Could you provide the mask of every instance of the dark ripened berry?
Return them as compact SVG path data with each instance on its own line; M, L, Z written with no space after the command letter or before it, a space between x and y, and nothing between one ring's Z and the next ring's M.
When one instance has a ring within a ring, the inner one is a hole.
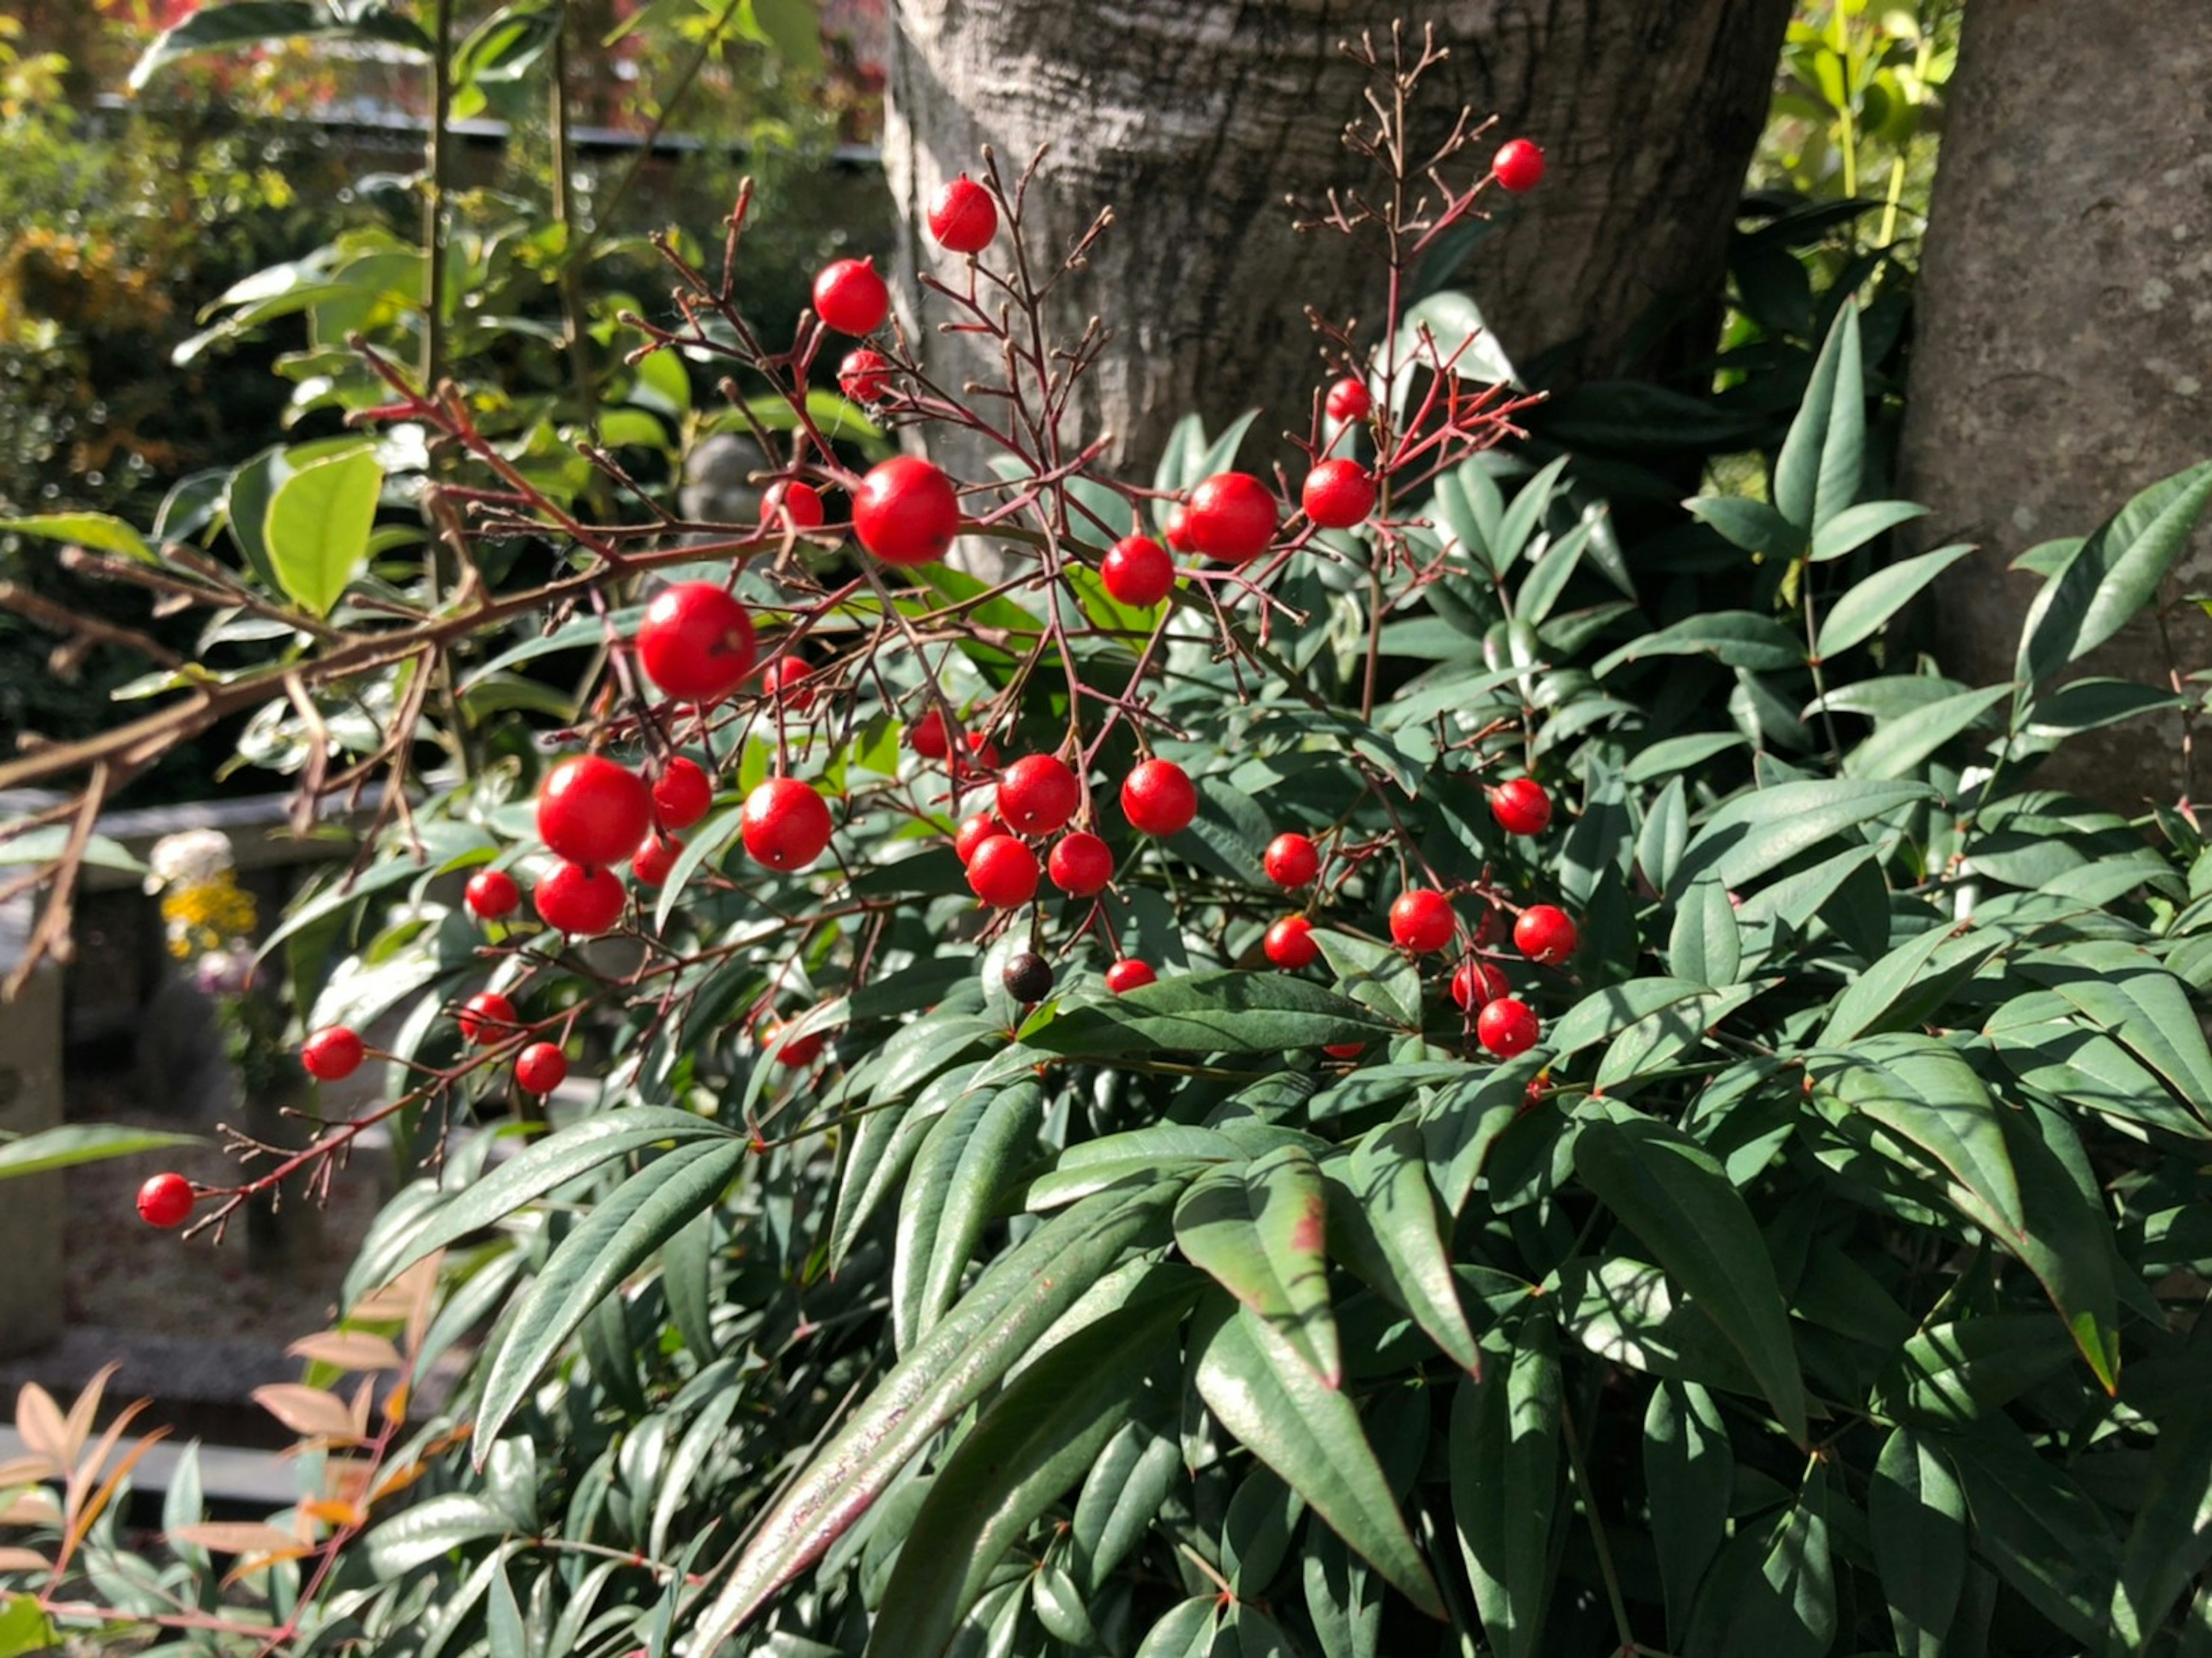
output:
M480 920L499 920L514 913L520 902L520 887L510 874L501 870L485 869L471 877L465 890L465 901L471 914Z
M997 206L988 191L963 173L941 185L933 197L926 217L932 234L940 245L955 253L974 254L988 246L996 234L999 216Z
M538 795L536 818L540 837L555 856L587 866L605 867L623 863L636 850L651 826L651 803L646 784L635 772L596 754L580 754L561 761L550 770Z
M526 1092L540 1096L552 1093L567 1078L568 1066L562 1048L551 1042L537 1042L524 1048L515 1059L514 1073L517 1084Z
M1145 536L1133 534L1119 540L1107 554L1101 566L1102 579L1108 593L1118 603L1135 608L1149 608L1161 603L1173 588L1176 573L1171 556L1160 543Z
M954 848L963 867L971 861L976 849L989 839L1007 835L1006 827L988 814L975 814L963 820L955 835Z
M666 881L683 850L683 843L671 837L658 833L649 836L630 863L633 877L642 886L658 888Z
M1507 996L1492 1000L1485 1005L1476 1021L1476 1036L1483 1047L1501 1058L1513 1058L1534 1047L1540 1032L1538 1019L1531 1009L1516 997Z
M1141 762L1127 776L1121 789L1121 801L1127 820L1140 833L1155 836L1170 836L1189 827L1197 814L1198 801L1195 788L1183 768L1170 762L1155 759Z
M755 632L745 610L730 592L708 580L679 583L662 590L649 602L637 638L639 661L647 677L668 696L708 703L733 692L750 671L756 656Z
M866 550L884 562L904 568L942 559L959 531L960 512L957 491L946 474L927 459L902 454L878 463L865 476L854 498L853 518L854 532Z
M1279 920L1271 926L1263 938L1263 953L1273 965L1288 970L1297 970L1311 965L1320 957L1320 944L1314 936L1311 921L1303 915L1292 915Z
M1554 965L1567 962L1575 953L1579 938L1575 922L1564 912L1553 905L1540 904L1529 907L1516 920L1513 930L1514 944L1530 960Z
M1354 377L1346 376L1338 380L1329 387L1326 399L1326 412L1332 420L1347 423L1364 419L1372 410L1372 398L1364 382Z
M883 278L874 269L872 258L849 258L833 262L818 272L811 291L815 311L827 326L848 336L860 337L872 333L884 324L889 313L890 295Z
M1321 862L1319 849L1312 840L1301 833L1287 832L1275 836L1265 850L1262 861L1264 871L1272 883L1285 890L1297 890L1310 884L1319 875Z
M983 903L995 908L1013 908L1027 902L1035 896L1041 873L1037 859L1028 845L1007 834L989 837L975 847L967 861L967 879L971 889Z
M189 1218L196 1200L191 1183L180 1173L165 1172L150 1176L138 1189L136 1202L137 1212L146 1224L161 1230L173 1230Z
M1540 834L1552 822L1553 806L1548 793L1534 779L1525 776L1507 780L1489 791L1488 799L1494 819L1509 834L1525 836Z
M1080 786L1075 774L1064 762L1052 756L1029 756L1014 761L1002 774L996 790L997 816L1015 832L1026 835L1048 835L1059 830L1073 817L1080 801Z
M1273 543L1279 524L1279 505L1274 494L1257 477L1243 472L1224 472L1207 477L1192 490L1188 508L1187 533L1196 551L1219 562L1241 564L1258 556Z
M1393 942L1413 954L1431 954L1449 945L1456 932L1456 916L1446 896L1430 889L1414 888L1405 890L1391 906L1389 919Z
M532 894L533 906L544 925L570 938L592 937L608 931L619 923L627 898L623 881L611 870L560 862L537 881Z
M1107 969L1104 977L1108 990L1117 995L1157 982L1158 975L1151 966L1140 960L1126 958L1113 963Z
M1470 957L1455 970L1449 986L1453 1000L1462 1011L1474 1011L1508 993L1510 987L1504 973L1488 963Z
M836 381L843 394L854 402L871 404L884 402L890 391L892 366L882 354L866 347L849 352L840 363Z
M516 1011L510 999L500 992L487 991L476 993L465 1000L457 1018L463 1041L471 1045L489 1046L502 1042L516 1031Z
M1547 167L1544 152L1531 140L1516 137L1502 145L1493 159L1492 173L1500 186L1509 191L1518 193L1534 189L1543 179Z
M1054 976L1048 962L1033 951L1022 951L1011 957L1006 964L1002 976L1005 989L1018 1003L1026 1006L1039 1003L1052 991Z
M362 1063L366 1051L360 1035L346 1026L332 1026L314 1032L302 1045L301 1059L303 1068L312 1076L321 1081L337 1081L352 1074Z
M1054 884L1072 897L1086 899L1103 890L1112 878L1114 859L1106 842L1095 835L1077 830L1063 836L1052 847L1048 859L1048 873Z
M651 784L650 793L654 819L662 830L673 833L690 827L702 820L712 807L714 789L712 781L704 769L690 759L678 756L669 760Z
M803 482L787 480L771 484L761 498L761 514L763 525L779 531L787 528L802 533L820 528L825 521L825 508L819 491Z
M817 790L799 780L781 776L763 781L748 795L741 811L741 838L750 856L769 867L786 872L805 868L820 856L832 838L832 823L829 806Z
M1376 507L1376 489L1373 477L1356 461L1341 458L1321 461L1307 476L1302 491L1302 505L1309 519L1319 528L1347 529L1365 520Z

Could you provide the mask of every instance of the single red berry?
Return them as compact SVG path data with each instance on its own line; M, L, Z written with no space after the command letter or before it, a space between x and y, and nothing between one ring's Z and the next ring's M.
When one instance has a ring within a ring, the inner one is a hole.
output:
M1188 534L1196 550L1221 562L1244 563L1263 553L1274 539L1279 522L1277 498L1258 477L1242 472L1224 472L1209 477L1192 490L1188 505Z
M741 836L749 855L768 866L785 872L805 868L817 859L831 841L832 825L829 807L817 791L800 780L778 776L762 782L748 795L741 811Z
M932 706L921 718L909 725L905 733L907 747L926 760L942 762L950 756L951 745L951 732L941 709Z
M751 669L756 655L755 633L745 610L732 594L710 581L678 583L662 591L649 603L637 639L640 662L648 677L668 695L693 701L711 702L732 693Z
M1356 1058L1364 1051L1364 1043L1354 1042L1324 1045L1323 1052L1330 1057L1347 1060Z
M1540 904L1528 908L1517 918L1513 929L1514 943L1525 957L1540 963L1553 964L1563 963L1574 955L1579 938L1575 922L1555 906Z
M611 929L620 920L627 896L622 880L612 871L562 861L538 880L532 892L533 907L545 925L570 938L593 937Z
M1172 559L1166 549L1149 537L1133 533L1116 543L1103 561L1101 576L1109 595L1118 603L1135 608L1149 608L1163 601L1173 587L1176 572Z
M1500 186L1509 191L1517 193L1533 190L1541 180L1547 169L1544 152L1530 140L1516 137L1502 145L1493 159L1493 174Z
M1547 792L1534 778L1522 777L1509 780L1490 790L1488 798L1493 817L1507 833L1518 835L1533 835L1541 833L1551 823L1553 809Z
M788 480L772 484L763 495L761 501L762 523L769 528L781 530L787 523L791 530L802 533L820 528L826 519L821 494L813 487L801 482Z
M848 258L828 264L817 275L811 290L815 311L827 326L841 333L856 337L866 336L883 325L890 311L890 294L883 279L874 268L872 258Z
M871 404L883 403L890 392L891 365L880 353L863 347L848 353L842 361L837 373L837 383L843 394L854 402Z
M1113 856L1106 843L1096 835L1077 830L1064 836L1053 846L1048 859L1048 873L1054 884L1070 896L1078 899L1093 896L1108 884L1113 873Z
M497 920L514 913L520 902L520 888L510 874L501 870L485 869L471 877L465 890L465 901L471 914L481 920Z
M1146 963L1133 957L1116 961L1107 969L1104 977L1109 991L1117 995L1157 982L1157 973Z
M304 1070L320 1081L337 1081L350 1075L362 1065L365 1048L360 1035L346 1026L333 1026L314 1032L301 1047L301 1058Z
M967 878L972 890L985 904L996 908L1013 908L1027 902L1035 895L1041 872L1036 857L1028 846L1008 834L988 838L974 850L967 862Z
M160 1230L171 1230L181 1224L190 1216L196 1200L191 1184L184 1176L173 1171L154 1175L142 1184L137 1195L137 1210L143 1223Z
M1007 834L1006 828L988 814L975 814L961 823L955 837L954 849L964 868L972 859L975 850L988 840Z
M973 254L988 246L996 234L999 210L988 191L963 173L941 185L933 197L927 213L928 227L936 240L951 252Z
M1012 762L1001 775L995 795L999 816L1015 833L1047 835L1058 830L1073 816L1080 799L1080 786L1075 774L1063 761L1050 756L1027 756Z
M464 1004L457 1022L464 1042L476 1046L491 1046L503 1042L515 1031L517 1012L509 999L498 992L486 991L471 995Z
M1310 920L1300 914L1279 919L1267 931L1263 939L1263 953L1273 965L1286 970L1298 970L1311 965L1321 955Z
M917 456L897 455L876 465L864 477L853 502L854 531L864 547L882 562L898 566L918 565L942 558L959 530L960 514L957 496L951 479L938 467Z
M653 780L650 791L654 818L662 830L676 833L703 819L713 805L713 784L704 769L689 758L678 756L670 760Z
M658 888L665 884L683 849L683 842L662 835L652 835L632 859L631 869L634 877L641 886Z
M777 1065L788 1069L801 1069L813 1063L821 1054L826 1044L828 1032L819 1030L787 1038L784 1035L792 1022L777 1019L769 1021L757 1034L759 1041Z
M1536 1016L1523 1002L1510 995L1492 1000L1484 1006L1476 1021L1477 1037L1483 1047L1501 1058L1511 1058L1528 1050L1537 1042L1540 1027Z
M538 796L536 821L542 841L557 857L589 866L604 867L622 863L635 852L650 828L651 805L646 785L635 773L601 756L582 753L560 762L548 773Z
M1196 544L1192 537L1189 510L1187 505L1178 503L1170 509L1164 524L1163 536L1167 546L1176 551L1188 553L1196 550Z
M1449 944L1456 930L1456 916L1449 900L1443 894L1428 889L1414 888L1406 890L1392 905L1389 918L1393 941L1410 952L1417 954L1434 953Z
M1508 994L1510 987L1503 973L1486 962L1470 957L1454 972L1449 988L1454 1001L1462 1011L1473 1011Z
M762 695L777 701L790 712L803 713L811 708L816 699L814 690L805 683L812 676L813 667L803 658L793 653L779 659L763 671L760 683Z
M1139 763L1125 779L1120 793L1123 811L1132 826L1142 834L1162 837L1176 834L1188 828L1196 817L1198 803L1195 787L1182 767L1168 761L1154 759Z
M963 732L959 745L961 752L955 756L954 772L957 777L971 781L995 773L1001 762L998 746L983 732Z
M1336 380L1328 390L1326 400L1326 412L1332 420L1345 423L1364 420L1372 410L1372 398L1364 382L1358 379L1347 376Z
M1265 872L1271 882L1286 890L1295 890L1310 884L1319 876L1320 855L1316 843L1304 834L1287 832L1276 836L1266 848L1262 859Z
M1308 474L1302 490L1302 504L1309 519L1319 528L1347 529L1364 521L1374 509L1377 495L1374 481L1366 470L1355 461L1340 458L1322 461Z
M515 1059L514 1073L518 1086L529 1094L543 1096L551 1093L567 1078L568 1063L561 1048L550 1042L537 1042L524 1048Z

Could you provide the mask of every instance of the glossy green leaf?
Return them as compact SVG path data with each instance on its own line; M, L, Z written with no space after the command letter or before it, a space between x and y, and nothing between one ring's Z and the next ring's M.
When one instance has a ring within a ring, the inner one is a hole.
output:
M2107 1634L2106 1619L2119 1572L2120 1548L2102 1512L2078 1483L2039 1455L2015 1425L1999 1418L1972 1435L1952 1436L1941 1442L1965 1494L1973 1524L1973 1551L2044 1617L2093 1649L2100 1649Z
M1715 811L1691 841L1668 887L1676 893L1711 871L1734 891L1827 841L1928 797L1931 792L1920 783L1817 780L1784 783L1735 797Z
M1717 988L1735 983L1742 961L1740 926L1725 888L1717 879L1707 879L1693 884L1679 902L1668 944L1668 967L1674 976Z
M1965 1497L1947 1461L1928 1438L1900 1427L1884 1443L1868 1485L1867 1504L1872 1547L1900 1658L1944 1658L1944 1645L1963 1590L1966 1568L1967 1535Z
M2147 952L2112 940L2028 956L2018 963L2022 975L2051 989L2165 1079L2199 1115L2212 1115L2212 1054L2182 983Z
M2106 642L2154 598L2159 584L2186 550L2198 519L2212 498L2212 462L2206 462L2155 483L2142 492L2097 530L2039 593L2024 623L2015 677L2037 682Z
M1485 1634L1498 1658L1532 1658L1540 1652L1543 1620L1551 1596L1553 1560L1550 1533L1559 1488L1560 1378L1555 1327L1547 1314L1537 1308L1516 1321L1510 1351L1496 1354L1481 1380L1463 1379L1454 1398L1451 1418L1450 1484L1454 1521Z
M1662 1380L1654 1391L1644 1421L1643 1467L1670 1637L1677 1643L1687 1626L1698 1588L1723 1543L1734 1485L1735 1459L1727 1428L1709 1392L1694 1383Z
M263 538L278 580L286 593L314 616L326 616L342 596L365 557L385 473L373 453L364 448L301 465L275 489L263 523Z
M1454 1362L1470 1372L1480 1369L1480 1358L1461 1303L1429 1170L1427 1147L1420 1127L1402 1119L1364 1138L1349 1158L1333 1161L1324 1168L1328 1178L1328 1222L1332 1251L1394 1304L1404 1309Z
M1911 774L1948 743L1968 731L1998 702L2012 695L2013 687L2008 683L1972 690L1933 701L1879 726L1874 734L1844 756L1844 770L1849 776L1872 779L1899 778Z
M1899 561L1854 585L1829 608L1816 633L1816 649L1825 661L1869 639L1946 570L1975 550L1970 544L1948 546Z
M1328 1388L1341 1381L1341 1359L1328 1289L1326 1253L1328 1206L1321 1170L1310 1151L1287 1145L1260 1157L1241 1169L1210 1172L1192 1183L1175 1212L1175 1236L1183 1254L1274 1328Z
M1700 1623L1710 1619L1719 1637L1711 1649L1692 1634L1687 1650L1715 1650L1729 1658L1816 1658L1830 1650L1838 1626L1837 1585L1830 1540L1826 1465L1815 1461L1794 1503L1759 1529L1741 1529L1698 1611Z
M1070 1523L1070 1569L1080 1584L1095 1594L1109 1576L1137 1546L1184 1473L1180 1450L1172 1436L1134 1420L1117 1430L1087 1474Z
M1844 556L1897 526L1927 515L1930 508L1913 503L1894 501L1866 502L1844 508L1823 525L1813 539L1808 556L1816 563Z
M935 1120L908 1174L900 1207L890 1284L895 1342L905 1353L955 1301L969 1260L996 1213L1011 1206L1016 1163L1029 1155L1042 1111L1040 1090L1032 1083L966 1095Z
M1978 1076L1952 1047L1932 1038L1902 1033L1863 1037L1843 1052L1816 1051L1808 1056L1808 1074L1852 1110L1922 1150L1978 1199L1977 1218L1993 1220L2014 1241L2025 1232L2027 1221L1996 1104Z
M1726 666L1766 671L1802 667L1807 660L1804 641L1769 616L1751 611L1723 610L1697 614L1623 646L1597 661L1589 671L1602 680L1626 665L1665 657L1702 656Z
M1845 299L1823 344L1801 406L1776 461L1772 488L1773 501L1784 518L1814 537L1856 501L1862 479L1865 437L1865 400L1859 310L1856 300Z
M88 512L69 512L0 519L0 534L11 532L63 542L94 550L116 554L139 562L151 564L158 562L156 554L132 525L111 515Z
M1377 1039L1395 1028L1371 1009L1313 983L1279 972L1205 971L1176 975L1105 1001L1062 1009L1052 1020L1024 1035L1029 1045L1057 1054L1087 1057L1174 1050L1242 1054L1268 1053Z
M1153 1625L1137 1649L1135 1658L1206 1658L1213 1648L1218 1600L1216 1595L1197 1595L1178 1603Z
M1584 997L1557 1021L1545 1035L1546 1044L1559 1059L1564 1059L1604 1041L1657 1011L1703 995L1707 988L1702 981L1684 977L1656 977L1634 979Z
M2126 1542L2112 1614L2117 1634L2130 1648L2138 1648L2162 1625L2187 1588L2212 1557L2212 1412L2200 1390L2193 1389L2160 1418L2148 1483Z
M1735 546L1748 552L1784 560L1797 557L1806 548L1805 533L1766 502L1746 497L1723 495L1693 499L1683 503L1693 517L1708 525Z
M204 1144L197 1136L106 1124L66 1124L13 1139L0 1139L0 1180L48 1172L157 1150Z

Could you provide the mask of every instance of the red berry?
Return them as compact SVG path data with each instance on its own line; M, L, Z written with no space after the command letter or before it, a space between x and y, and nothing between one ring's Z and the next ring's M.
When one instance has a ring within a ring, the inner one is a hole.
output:
M827 327L854 337L868 335L882 325L889 314L890 295L886 285L873 267L872 258L835 261L818 272L811 291L815 310Z
M562 861L538 881L532 892L533 905L544 923L571 938L594 936L611 929L620 920L625 902L625 890L620 878L611 871Z
M1111 993L1118 995L1157 982L1157 974L1149 965L1139 960L1130 958L1117 961L1109 967L1104 975L1107 987Z
M803 713L812 708L816 693L804 684L811 676L814 669L803 657L787 653L764 670L761 677L761 691L763 695L776 700L793 713Z
M916 456L897 455L878 464L866 475L854 499L853 520L855 534L867 550L886 563L900 566L918 565L942 558L959 530L960 513L957 493L948 476L933 464Z
M956 780L972 782L995 773L1000 766L1000 756L996 744L984 733L966 732L961 738L952 768Z
M352 1074L360 1066L364 1056L364 1046L359 1035L349 1027L333 1026L314 1032L301 1047L301 1058L304 1070L320 1081L337 1081Z
M987 814L975 814L963 821L956 834L954 846L957 855L964 867L972 860L975 850L987 841L994 837L1005 835L1007 832L1004 825Z
M1534 189L1545 175L1546 165L1544 152L1530 140L1516 137L1502 145L1493 159L1493 174L1500 186L1508 191L1518 193Z
M1476 1021L1477 1037L1483 1047L1501 1058L1510 1058L1527 1051L1535 1044L1539 1035L1539 1023L1534 1012L1516 997L1506 996L1494 999L1484 1006Z
M1534 835L1543 831L1552 821L1553 804L1544 787L1531 777L1515 778L1490 790L1488 798L1493 817L1503 829L1516 835Z
M1453 1000L1462 1011L1472 1011L1506 995L1510 988L1503 973L1488 963L1470 957L1454 972L1449 988Z
M1052 847L1048 861L1048 872L1054 884L1073 898L1092 897L1108 884L1113 873L1113 856L1106 843L1095 835L1078 830L1064 836Z
M1456 930L1456 917L1450 903L1444 895L1429 889L1412 888L1402 893L1391 907L1389 919L1393 941L1413 954L1426 954L1441 950L1449 944Z
M1197 550L1191 533L1190 515L1188 505L1177 504L1170 509L1164 525L1163 534L1167 545L1176 551L1188 553Z
M1320 946L1313 936L1312 923L1304 915L1293 915L1279 920L1267 931L1263 940L1263 952L1272 964L1286 970L1297 970L1311 965L1320 956Z
M1347 423L1364 419L1372 410L1372 398L1365 384L1361 380L1347 376L1338 380L1329 387L1326 400L1326 413L1334 421Z
M1164 600L1176 581L1174 562L1165 548L1151 537L1133 533L1116 543L1102 562L1102 579L1109 595L1118 603L1136 608L1149 608Z
M1513 931L1514 943L1525 957L1540 963L1557 965L1572 957L1579 939L1575 922L1557 907L1540 904L1527 908L1516 921Z
M847 355L839 366L836 381L844 395L854 402L874 404L884 401L890 390L891 365L884 356L871 349L860 348Z
M137 1209L142 1221L160 1230L171 1230L181 1224L189 1217L196 1201L191 1184L179 1173L165 1172L152 1176L142 1184L136 1197Z
M908 748L924 759L942 762L949 757L951 751L951 732L941 709L933 707L907 727L906 740Z
M656 833L649 838L631 861L632 874L641 885L657 888L665 884L683 849L683 842Z
M541 839L557 857L589 866L604 867L622 863L635 851L650 828L651 807L646 784L633 772L599 755L581 754L562 760L548 773L538 796L537 823Z
M999 908L1012 908L1029 901L1035 894L1041 873L1036 855L1026 844L1009 835L1000 835L986 840L974 850L967 862L967 878L972 890L987 905Z
M755 634L746 610L732 594L710 581L678 583L662 591L649 603L637 640L640 661L647 677L669 696L708 703L732 693L750 671L756 656Z
M662 830L675 833L702 820L713 806L713 783L702 768L689 758L679 756L671 759L652 783L650 792L654 817Z
M998 207L988 190L963 173L941 185L933 197L927 216L931 234L939 244L952 252L972 255L988 246L995 234L998 222Z
M465 890L465 901L471 914L482 920L496 920L513 914L520 905L520 889L512 877L502 870L482 870L470 878Z
M741 811L741 837L749 854L767 866L783 871L799 870L811 864L828 846L833 831L829 805L813 787L792 777L776 777L763 781L749 794Z
M1049 756L1028 756L1016 761L1002 774L995 793L999 817L1015 832L1045 835L1059 830L1073 817L1080 801L1080 786L1073 772L1064 762Z
M799 1069L810 1065L821 1054L827 1040L827 1031L816 1031L787 1039L783 1035L792 1023L776 1018L767 1023L757 1035L763 1047L778 1065L787 1068Z
M1364 1051L1364 1043L1354 1042L1346 1043L1324 1045L1323 1052L1330 1057L1347 1060L1356 1058Z
M787 480L772 484L763 495L761 501L762 523L769 528L781 530L787 523L793 531L802 533L822 527L825 516L822 497L817 489L805 483Z
M1273 883L1288 890L1307 886L1316 878L1320 869L1320 853L1314 841L1302 833L1286 832L1273 838L1262 854L1265 872Z
M500 993L489 991L476 993L465 1001L458 1020L460 1033L465 1042L479 1046L496 1045L514 1033L517 1012L508 998Z
M1187 829L1196 817L1198 800L1194 786L1182 768L1173 762L1155 759L1142 762L1131 772L1121 786L1121 801L1128 822L1140 833L1155 836L1169 836Z
M1376 505L1376 491L1373 477L1356 461L1340 458L1321 462L1307 476L1302 490L1302 504L1309 519L1319 528L1347 529L1364 521Z
M1263 553L1273 540L1279 523L1277 498L1259 478L1243 472L1224 472L1206 478L1192 491L1188 505L1188 535L1197 551L1223 562L1243 563Z
M538 1042L525 1047L515 1059L514 1073L518 1085L527 1093L540 1096L550 1094L566 1079L568 1064L562 1049L551 1042Z

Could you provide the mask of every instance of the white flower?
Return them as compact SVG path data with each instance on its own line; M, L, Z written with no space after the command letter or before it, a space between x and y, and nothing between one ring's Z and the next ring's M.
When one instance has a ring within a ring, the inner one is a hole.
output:
M218 829L197 829L167 835L155 843L149 856L149 872L143 885L150 894L171 884L194 886L206 884L234 868L234 855L228 837Z

